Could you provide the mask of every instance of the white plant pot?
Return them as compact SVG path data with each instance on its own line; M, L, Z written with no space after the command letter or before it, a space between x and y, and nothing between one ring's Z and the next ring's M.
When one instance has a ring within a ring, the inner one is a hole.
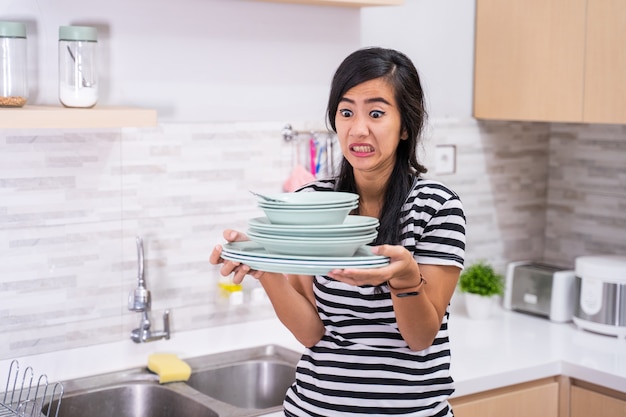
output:
M470 293L465 293L465 299L466 309L469 317L473 319L477 319L482 320L489 318L491 314L496 298L495 296L484 296L476 294Z

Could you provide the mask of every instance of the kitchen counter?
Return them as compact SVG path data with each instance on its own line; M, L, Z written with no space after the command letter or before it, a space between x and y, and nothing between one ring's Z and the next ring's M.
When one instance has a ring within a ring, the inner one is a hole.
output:
M450 322L450 331L452 354L452 375L456 382L456 397L551 376L565 375L626 393L626 340L579 330L571 323L553 323L545 319L499 309L489 320L470 320L463 311L453 311ZM278 344L300 352L301 346L276 318L181 333L174 333L169 341L164 340L145 344L137 344L127 341L18 358L22 366L31 365L36 374L46 373L51 381L65 380L146 365L148 354L156 352L171 352L185 358L267 344ZM1 360L0 365L0 383L7 380L10 360ZM276 412L270 416L283 415Z
M461 314L451 316L450 326L452 359L451 371L456 383L455 396L461 396L504 386L557 375L569 376L626 393L626 340L580 330L572 323L554 323L542 318L503 310L499 310L492 319L482 321L472 320Z

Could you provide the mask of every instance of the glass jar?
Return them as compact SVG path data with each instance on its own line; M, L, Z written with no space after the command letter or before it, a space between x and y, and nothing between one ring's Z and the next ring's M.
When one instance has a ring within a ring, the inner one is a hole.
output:
M26 32L26 26L22 23L14 22L0 21L0 107L22 107L27 102L28 94L27 71Z
M59 98L61 103L67 107L89 108L94 106L98 99L97 46L97 28L85 26L60 26L59 31Z

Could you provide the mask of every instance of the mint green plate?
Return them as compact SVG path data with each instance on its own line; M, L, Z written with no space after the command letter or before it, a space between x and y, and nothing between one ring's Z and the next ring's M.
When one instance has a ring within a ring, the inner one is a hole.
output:
M289 255L320 256L352 256L362 246L371 243L377 238L377 231L366 235L350 237L305 237L275 236L260 234L248 231L248 235L249 239L263 246L268 252L272 253Z
M256 259L264 258L273 261L296 261L303 264L310 263L319 264L319 263L348 264L365 264L375 262L388 262L389 258L384 256L372 254L371 247L365 245L360 247L353 256L344 257L340 256L309 256L287 255L274 254L269 252L260 244L250 241L242 241L240 242L231 242L222 245L224 253L228 253L234 255L240 255L252 257Z
M249 227L253 232L262 233L280 236L316 237L323 236L344 236L346 237L367 234L374 232L379 225L379 220L373 217L354 215L348 215L343 223L330 225L292 225L274 224L266 217L259 217L250 219L248 223Z
M263 248L253 242L234 242L223 245L222 258L243 263L257 270L277 273L311 275L324 275L335 269L371 269L383 267L389 264L389 258L381 256L372 255L369 248L365 246L359 249L355 255L351 257L288 257L270 254Z

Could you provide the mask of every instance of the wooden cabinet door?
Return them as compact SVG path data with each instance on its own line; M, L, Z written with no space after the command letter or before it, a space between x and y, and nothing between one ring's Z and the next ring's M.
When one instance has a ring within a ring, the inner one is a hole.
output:
M555 381L538 384L533 384L529 386L515 387L508 389L498 390L465 398L452 399L451 403L455 417L500 417L504 416L511 417L558 417L559 384Z
M570 393L570 417L588 417L592 416L611 417L622 417L626 416L626 401L606 395L587 389L572 385Z
M477 0L476 11L475 65L474 84L474 117L479 118L515 120L578 122L582 121L583 103L583 84L586 0Z
M590 123L626 123L626 0L589 0L587 7L587 34L585 64L584 113L584 121Z

